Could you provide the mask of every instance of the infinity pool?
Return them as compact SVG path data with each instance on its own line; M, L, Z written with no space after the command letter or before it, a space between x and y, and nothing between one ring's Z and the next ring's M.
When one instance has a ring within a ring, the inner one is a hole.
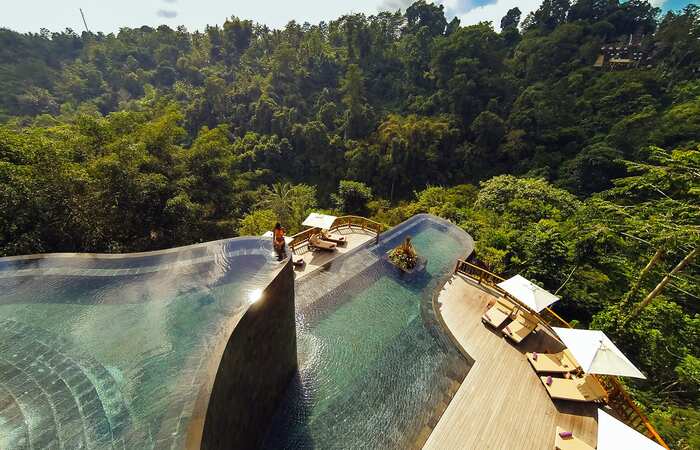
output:
M296 289L299 372L291 384L266 439L265 447L269 449L296 448L393 448L400 449L421 447L467 373L469 364L451 343L436 320L431 297L452 272L457 258L465 257L473 249L473 241L465 232L449 223L427 215L419 215L383 234L379 245L368 244L333 260L328 267L297 282ZM428 260L426 271L404 275L386 260L386 252L401 242L406 236L411 236L416 250Z
M279 264L272 256L268 240L237 238L149 254L112 256L64 255L0 259L0 449L49 448L115 448L124 449L183 448L195 402L204 388L206 366L219 342L226 342L236 319L247 307L249 295L267 284Z

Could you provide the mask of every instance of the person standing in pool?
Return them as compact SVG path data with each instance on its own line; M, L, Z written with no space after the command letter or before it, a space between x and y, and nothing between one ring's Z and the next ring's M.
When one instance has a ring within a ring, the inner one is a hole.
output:
M283 260L286 256L285 230L278 221L275 226L273 230L273 245L274 249L277 254L279 261Z

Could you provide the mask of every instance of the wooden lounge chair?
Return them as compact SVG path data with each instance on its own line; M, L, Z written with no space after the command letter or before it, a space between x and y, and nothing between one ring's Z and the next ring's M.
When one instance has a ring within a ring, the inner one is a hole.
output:
M482 322L496 328L500 327L512 314L514 307L511 303L501 299L494 304L482 317Z
M320 238L321 240L334 243L338 245L342 245L346 243L346 239L345 236L338 235L323 231L320 234Z
M561 373L572 372L578 370L578 365L568 349L566 349L561 352L550 354L544 354L538 353L536 359L534 358L534 354L530 352L526 353L526 357L536 372L541 373Z
M520 343L525 338L537 327L538 322L537 318L533 315L524 311L520 311L512 322L503 329L503 334L516 343Z
M551 385L546 384L549 377L540 377L542 382L552 399L557 399L584 402L593 402L602 400L607 396L607 392L597 379L591 375L587 375L583 378L577 378L569 379L552 377Z
M595 449L582 440L574 436L562 438L559 434L566 431L558 426L556 430L555 443L555 449L558 450L595 450Z
M334 243L322 240L318 235L314 235L309 239L309 243L308 245L310 250L314 251L315 250L334 251L338 245Z

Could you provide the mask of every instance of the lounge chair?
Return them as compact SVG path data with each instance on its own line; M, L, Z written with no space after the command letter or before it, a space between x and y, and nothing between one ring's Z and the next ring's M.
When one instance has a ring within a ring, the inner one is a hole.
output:
M308 245L310 250L314 251L315 250L334 251L338 245L334 243L322 240L318 235L314 235L309 239L309 243Z
M512 314L514 307L514 305L504 300L498 300L482 317L482 322L483 322L495 328L500 327Z
M345 236L338 235L330 233L324 231L320 233L320 238L321 240L334 243L338 245L342 245L346 243L346 239Z
M567 432L562 428L558 426L556 430L555 441L555 449L558 450L595 450L595 449L582 440L574 436L566 437L562 437L561 434Z
M533 353L530 352L526 353L526 357L536 372L543 373L561 373L572 372L578 370L578 364L573 357L568 349L566 349L561 352L550 354L544 354L538 353L536 359Z
M503 334L516 343L520 343L524 339L537 327L538 321L534 315L523 311L519 311L514 320L503 329Z
M593 402L602 400L607 396L607 392L597 379L591 375L587 375L583 378L577 378L569 379L549 377L544 376L540 377L543 384L552 399L557 399L584 402ZM546 383L548 379L551 379L551 384Z

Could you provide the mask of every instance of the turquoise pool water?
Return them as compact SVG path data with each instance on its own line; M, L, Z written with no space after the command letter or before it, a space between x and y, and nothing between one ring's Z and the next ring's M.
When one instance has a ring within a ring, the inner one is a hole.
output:
M268 285L271 273L280 265L273 256L268 240L240 238L150 254L134 256L98 257L87 255L0 259L0 449L51 448L111 448L126 449L183 448L195 401L207 379L205 365L212 357L216 342L228 340L234 318L247 308L249 293Z
M367 245L334 260L329 267L298 282L296 287L298 348L300 368L298 376L291 384L266 439L265 447L270 449L295 448L416 448L422 445L469 369L467 362L451 343L437 322L432 307L432 296L451 273L457 258L465 257L472 249L472 239L456 226L430 216L420 215L398 226L384 236L379 245ZM408 275L402 274L386 260L385 253L407 237L412 236L414 245L419 254L427 258L426 271Z

